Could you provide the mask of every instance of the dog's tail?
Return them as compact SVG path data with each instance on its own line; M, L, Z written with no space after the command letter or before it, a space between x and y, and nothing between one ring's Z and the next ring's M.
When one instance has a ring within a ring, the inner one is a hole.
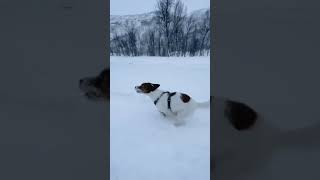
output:
M271 139L272 146L277 147L306 148L314 147L315 148L320 148L320 123L315 123L317 124L306 126L308 127L297 128L299 129L288 130L284 132L279 132L275 137Z
M197 107L200 108L206 108L210 107L210 103L212 102L212 98L214 97L210 96L210 99L208 101L202 102L197 102Z

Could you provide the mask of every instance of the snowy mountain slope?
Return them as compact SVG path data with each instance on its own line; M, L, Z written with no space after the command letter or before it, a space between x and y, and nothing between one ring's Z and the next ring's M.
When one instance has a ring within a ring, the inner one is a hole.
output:
M204 8L196 10L189 12L188 11L188 16L193 16L195 18L201 18L206 12L207 11L211 9L208 8Z
M111 34L115 33L116 31L118 34L122 34L125 31L126 27L126 25L130 25L132 23L138 28L141 33L145 31L147 29L146 28L154 26L156 22L154 18L155 12L149 12L151 13L147 13L132 15L110 15L110 30Z
M147 81L161 84L160 88L171 91L180 91L188 93L196 100L200 102L208 100L210 95L209 66L209 57L201 58L184 58L182 62L180 58L142 57L134 58L122 57L111 57L111 78L110 127L110 156L111 180L129 180L133 179L146 180L192 180L197 179L206 180L210 180L210 109L200 109L195 112L194 116L187 119L187 125L177 128L167 119L161 116L155 108L153 103L149 98L134 91L134 86ZM190 84L197 84L197 86L190 86Z

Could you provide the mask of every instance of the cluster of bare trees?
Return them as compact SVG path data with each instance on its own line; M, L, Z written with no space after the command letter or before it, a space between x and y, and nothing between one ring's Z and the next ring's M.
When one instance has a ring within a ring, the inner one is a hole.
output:
M206 11L199 16L193 15L188 16L185 5L179 0L158 0L156 7L156 11L153 18L154 22L143 34L139 33L139 29L134 23L127 23L125 26L125 31L121 34L114 33L111 39L110 50L112 55L139 56L139 55L156 56L185 56L208 55L210 51L210 17L209 10Z

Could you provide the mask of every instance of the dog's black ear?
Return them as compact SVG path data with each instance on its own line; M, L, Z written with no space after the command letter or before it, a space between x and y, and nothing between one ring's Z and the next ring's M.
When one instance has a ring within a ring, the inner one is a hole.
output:
M161 85L159 84L153 84L151 85L155 88L153 89L156 89Z

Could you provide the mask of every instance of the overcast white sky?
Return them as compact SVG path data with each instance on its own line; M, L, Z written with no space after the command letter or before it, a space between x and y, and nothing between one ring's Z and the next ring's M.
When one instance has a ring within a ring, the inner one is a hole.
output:
M110 14L113 15L123 15L136 14L149 12L154 10L156 5L157 0L110 0ZM181 0L187 7L188 12L199 9L204 8L209 8L210 6L210 0Z

